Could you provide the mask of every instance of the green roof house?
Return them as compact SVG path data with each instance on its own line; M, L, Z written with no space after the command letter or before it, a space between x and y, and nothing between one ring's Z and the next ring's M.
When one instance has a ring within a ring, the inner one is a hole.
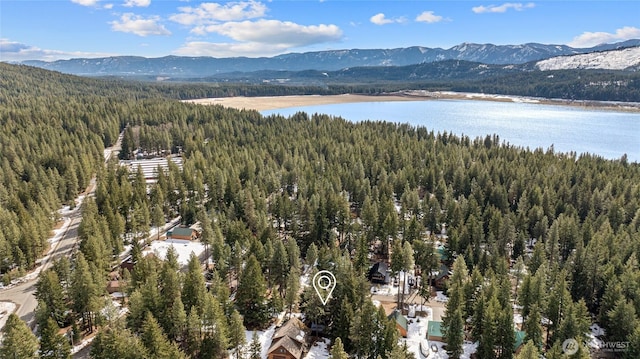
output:
M514 351L516 353L518 353L523 345L524 344L524 340L526 336L526 332L524 331L514 330L515 334Z
M405 338L407 337L408 327L408 323L406 317L402 315L400 311L396 309L386 318L391 319L392 319L396 322L396 327L401 336Z

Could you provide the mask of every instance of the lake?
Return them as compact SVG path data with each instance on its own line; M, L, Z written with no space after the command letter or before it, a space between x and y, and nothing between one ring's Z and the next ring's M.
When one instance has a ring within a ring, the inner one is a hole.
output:
M423 126L435 132L447 132L472 138L494 134L498 135L502 141L521 147L548 149L552 144L556 152L590 153L609 159L618 159L626 153L630 162L640 162L640 113L593 110L575 107L516 102L504 102L469 100L425 100L427 101L351 103L300 107L262 111L265 116L277 113L287 116L303 111L309 114L322 113L340 117L352 121L377 120Z

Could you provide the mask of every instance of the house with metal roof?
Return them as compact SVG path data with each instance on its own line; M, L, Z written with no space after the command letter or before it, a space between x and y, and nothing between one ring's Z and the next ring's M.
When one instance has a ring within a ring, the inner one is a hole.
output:
M306 335L306 326L298 319L293 317L275 331L267 354L268 359L301 359L306 348L306 343L305 339Z
M405 338L407 337L408 329L408 322L406 317L397 309L396 309L386 318L394 320L396 324L396 328L401 336Z

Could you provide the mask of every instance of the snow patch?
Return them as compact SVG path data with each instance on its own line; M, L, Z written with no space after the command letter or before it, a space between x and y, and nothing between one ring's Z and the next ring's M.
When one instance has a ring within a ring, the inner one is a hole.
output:
M329 359L330 356L328 347L330 343L330 340L325 338L321 341L318 341L312 345L309 351L305 357L304 355L304 359Z
M158 241L153 241L148 248L143 251L143 256L152 253L159 259L165 260L168 249L172 246L176 250L178 257L178 263L182 266L186 266L192 253L198 256L202 255L204 252L204 245L200 242L184 240L170 239L172 240Z
M568 56L563 56L555 57L537 62L536 67L542 71L570 69L599 69L622 70L631 66L640 65L640 47L633 47L624 49L590 53Z
M12 302L0 302L0 329L2 329L6 323L7 320L10 314L14 312L16 308L16 304Z

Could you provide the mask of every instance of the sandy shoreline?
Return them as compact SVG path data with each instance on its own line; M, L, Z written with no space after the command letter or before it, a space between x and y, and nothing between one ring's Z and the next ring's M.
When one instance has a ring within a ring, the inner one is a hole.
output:
M593 109L640 112L640 103L618 103L591 101L576 101L532 98L517 96L495 95L472 93L461 93L445 91L440 92L422 91L408 91L403 93L380 95L361 95L355 94L333 95L305 95L283 96L246 97L206 98L202 99L184 100L184 102L207 105L219 105L241 109L262 111L293 107L324 105L348 103L371 102L421 101L447 99L462 100L480 100L506 102L547 104L572 106Z

